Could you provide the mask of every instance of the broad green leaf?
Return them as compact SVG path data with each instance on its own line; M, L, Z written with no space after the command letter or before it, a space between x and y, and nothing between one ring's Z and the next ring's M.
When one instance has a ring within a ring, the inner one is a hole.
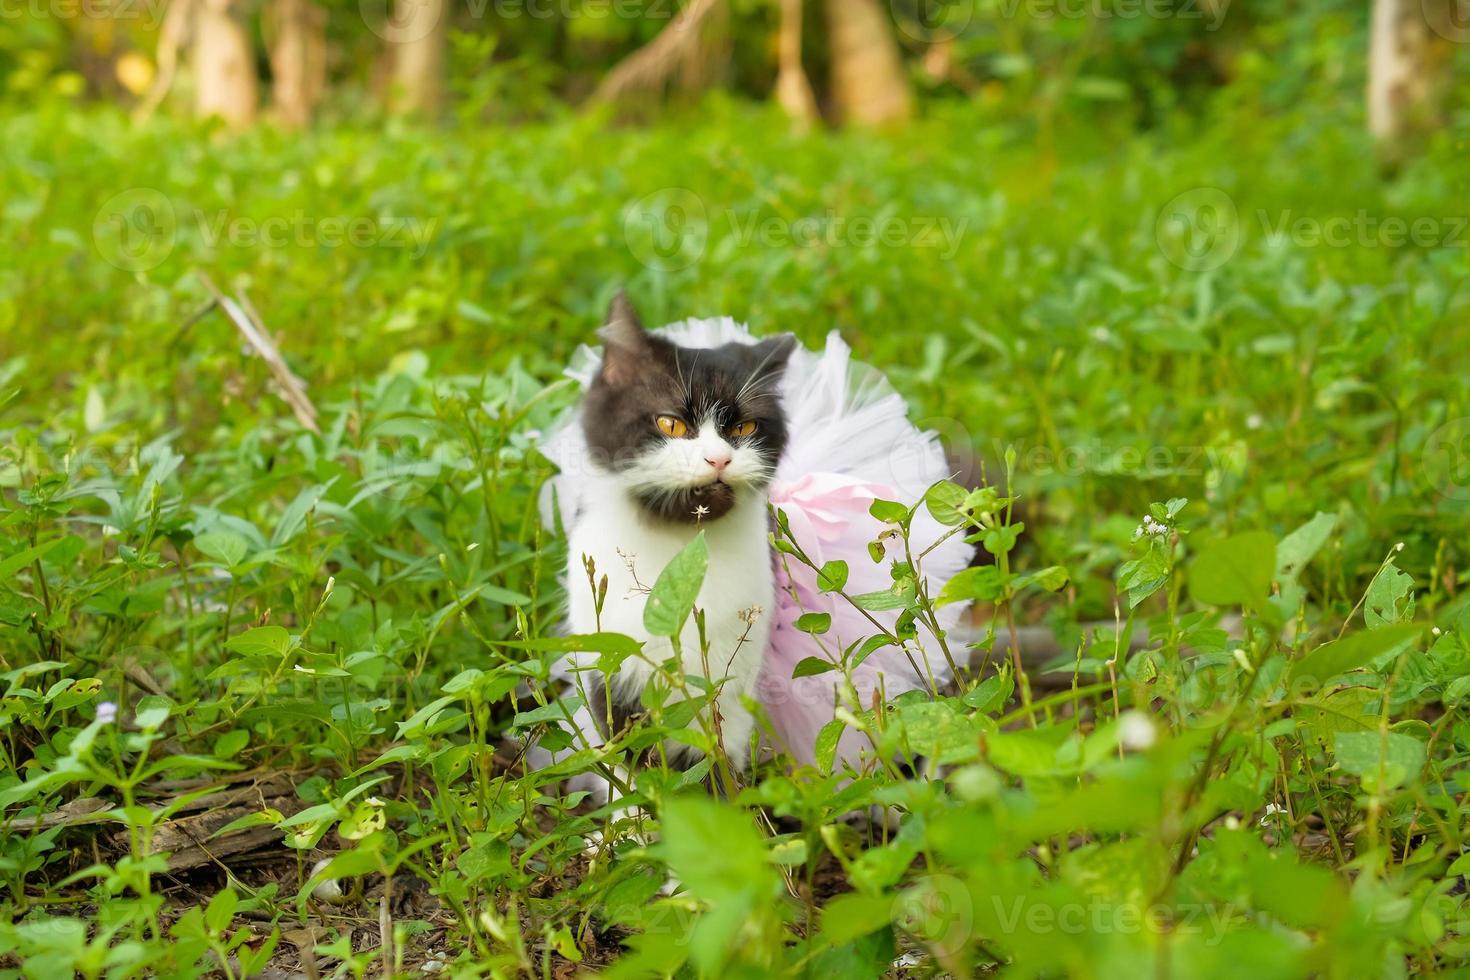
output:
M1377 630L1364 630L1324 644L1292 663L1288 671L1288 688L1293 693L1303 692L1323 686L1334 677L1366 665L1378 657L1405 646L1420 634L1422 628L1413 624L1400 624Z
M1286 536L1277 545L1275 574L1278 581L1294 579L1328 541L1337 524L1337 515L1319 512L1309 521Z
M652 635L672 637L680 633L693 608L703 584L708 562L708 550L704 532L700 531L689 544L674 557L660 574L651 591L644 612L644 626Z
M1343 770L1359 777L1368 786L1382 791L1395 788L1418 776L1426 759L1426 745L1417 738L1396 732L1365 731L1361 732L1338 732L1334 739L1334 754Z
M825 563L818 572L818 587L823 593L841 591L845 586L849 576L849 568L846 562L839 560L833 560Z
M824 634L830 629L832 617L829 613L804 613L798 617L794 625L798 631L816 635Z
M836 752L842 735L846 727L846 723L840 719L834 719L824 725L819 731L815 741L814 750L814 758L819 769L824 773L832 771L834 765Z
M1412 578L1400 570L1390 560L1375 576L1368 589L1364 609L1364 619L1369 629L1377 629L1410 619L1414 611L1415 603Z
M1271 534L1260 530L1236 535L1218 542L1202 551L1195 560L1190 573L1190 592L1196 601L1212 605L1233 605L1256 606L1266 599L1276 568L1276 541Z
M945 526L954 526L964 523L966 516L962 509L970 493L955 483L948 481L942 481L931 486L925 495L925 506L936 521Z
M0 584L6 583L21 569L29 566L45 556L66 538L61 538L25 549L7 558L0 561Z
M823 937L835 946L842 945L889 925L895 909L895 899L890 894L868 895L853 892L849 892L830 899L822 909L821 928Z
M871 516L881 523L890 524L904 524L909 518L911 511L909 507L899 502L883 500L874 500L868 509Z
M982 565L964 569L946 581L934 603L936 608L960 602L989 602L999 600L1004 595L1004 579L996 565Z
M780 891L779 880L773 868L767 863L765 843L748 814L727 804L697 796L676 796L667 800L661 813L662 830L661 845L672 871L694 896L713 903L736 901L768 901Z
M282 657L291 649L292 637L284 627L273 625L251 628L229 639L226 643L227 648L244 656L257 656Z
M814 656L804 658L793 668L792 679L818 675L839 669L838 664Z
M199 535L193 539L194 546L205 556L213 559L228 568L235 568L243 561L249 551L249 541L242 535L228 531L216 531Z

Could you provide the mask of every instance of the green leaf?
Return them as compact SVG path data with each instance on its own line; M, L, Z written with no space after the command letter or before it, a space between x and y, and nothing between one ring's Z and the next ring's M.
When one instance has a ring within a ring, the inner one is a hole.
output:
M996 565L982 565L964 569L946 581L934 603L936 608L956 603L977 601L990 602L998 600L1004 595L1004 578Z
M667 800L662 811L662 847L671 869L694 896L713 903L770 899L780 891L779 880L773 868L767 863L765 843L747 813L704 797L676 796Z
M27 549L0 561L0 583L8 582L18 570L29 566L39 559L43 558L66 538L61 538L49 542L43 543Z
M517 729L552 721L564 721L573 716L583 706L583 700L580 695L574 695L515 715L511 727Z
M708 550L704 532L700 531L691 542L674 557L660 574L651 591L644 612L644 627L655 636L673 637L680 632L692 611L705 577L708 561Z
M1293 662L1288 671L1288 687L1292 693L1303 692L1323 686L1334 677L1363 666L1382 655L1403 647L1420 634L1422 628L1414 624L1401 624L1381 629L1360 631L1338 640L1323 644L1305 656Z
M846 723L839 718L826 723L819 731L814 746L814 755L817 766L824 773L830 773L834 765L836 752L842 735L846 727Z
M1269 532L1253 531L1236 535L1218 542L1207 548L1195 559L1190 576L1190 592L1198 602L1213 605L1233 605L1256 606L1267 597L1276 567L1276 541Z
M1058 592L1068 584L1070 577L1066 569L1060 566L1049 566L1021 576L1015 580L1014 587L1017 591L1030 585L1034 585L1046 591L1053 592Z
M909 507L899 502L883 500L874 500L869 508L870 515L881 523L902 525L909 519L911 512Z
M1370 630L1401 622L1411 618L1414 612L1415 602L1412 590L1413 578L1400 570L1390 561L1376 574L1367 591L1364 613L1365 622Z
M279 547L291 541L305 524L307 516L317 505L335 480L335 478L326 484L314 485L303 489L284 511L269 541L272 547Z
M1328 541L1337 524L1336 515L1319 512L1312 519L1283 538L1277 546L1276 555L1276 580L1283 581L1294 579Z
M243 561L249 550L249 541L242 535L228 531L215 531L196 536L193 540L195 547L205 556L213 559L228 568L235 568Z
M930 487L924 498L925 506L936 521L945 526L954 526L964 523L966 515L962 508L970 495L965 489L950 481L942 481Z
M852 601L861 608L871 611L884 611L907 608L912 604L917 594L917 585L913 578L905 577L898 580L888 589L865 593L852 597Z
M291 649L292 637L285 628L274 624L250 629L229 639L226 643L227 648L244 656L282 657Z
M818 572L818 589L824 593L841 591L845 586L849 577L849 568L846 562L841 560L833 560L825 563Z
M1416 777L1422 769L1426 759L1426 746L1419 739L1396 732L1365 731L1361 732L1338 732L1334 739L1334 753L1342 769L1362 779L1367 786L1381 790L1392 789Z
M139 700L137 704L134 721L139 728L146 732L156 731L167 721L174 707L174 703L166 697L159 695L149 695Z
M250 735L248 731L241 729L233 729L221 735L215 742L213 748L213 753L217 758L226 759L232 759L237 756L249 745Z
M792 674L793 679L823 674L838 669L838 665L817 656L803 658L795 667Z
M830 629L832 617L829 613L804 613L798 617L794 625L797 630L814 635L825 634Z
M891 924L896 900L890 895L869 895L853 892L832 897L822 910L821 925L822 935L834 946L839 946Z
M224 932L230 924L238 904L238 897L234 890L228 887L212 896L204 912L204 921L208 928L216 934Z

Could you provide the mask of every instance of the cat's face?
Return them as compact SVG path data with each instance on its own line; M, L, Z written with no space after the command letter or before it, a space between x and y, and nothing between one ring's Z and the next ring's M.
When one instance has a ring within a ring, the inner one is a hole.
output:
M646 332L626 299L618 294L601 334L604 344L603 364L586 397L582 425L595 463L614 474L646 512L660 520L691 524L708 523L728 514L740 498L762 492L770 480L788 438L778 394L779 380L796 341L789 334L752 345L733 344L707 349L684 348Z

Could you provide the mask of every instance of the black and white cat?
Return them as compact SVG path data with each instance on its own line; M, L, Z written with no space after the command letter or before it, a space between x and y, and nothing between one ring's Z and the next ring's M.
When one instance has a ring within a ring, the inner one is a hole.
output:
M681 667L685 675L706 676L716 685L719 726L725 753L734 768L743 768L749 758L755 721L741 699L754 698L775 609L774 576L769 542L767 489L788 440L778 384L796 341L789 334L752 344L733 343L711 348L686 348L646 331L628 300L619 293L602 330L603 360L586 394L580 421L588 452L580 496L581 508L569 533L570 632L619 632L643 641L645 650L594 691L593 719L601 723L635 708L656 667L675 654L669 638L649 635L644 626L646 590L668 564L702 530L707 540L709 563L696 605L704 614L704 646L691 617L681 634ZM583 568L588 558L608 580L606 600L600 613Z
M771 510L778 510L815 564L842 563L849 596L890 589L899 573L926 579L931 596L970 562L971 549L919 506L908 521L912 561L901 538L869 512L876 499L914 504L951 470L937 438L908 421L906 403L878 371L857 362L834 330L821 351L808 350L788 335L760 339L729 318L688 320L647 331L625 297L618 295L600 332L601 351L583 347L566 373L581 383L585 395L574 418L547 437L541 449L562 471L548 484L547 518L552 498L568 535L569 634L622 633L642 642L642 650L606 679L591 668L597 655L570 654L556 671L588 694L575 718L579 746L597 747L639 707L641 694L674 651L670 639L650 634L643 624L649 589L675 556L703 530L709 562L696 604L705 625L703 645L692 617L680 635L680 671L716 685L715 712L703 720L716 723L724 753L735 770L748 765L757 734L766 735L765 747L805 764L815 764L818 732L845 707L849 718L867 711L875 697L942 688L950 673L925 627L902 645L868 649L860 664L820 673L795 669L805 660L853 649L877 629L894 630L899 609L863 610L818 581L815 567L785 560L770 547ZM870 735L848 725L824 764L858 769L872 764ZM830 625L821 637L796 626L802 613L824 613ZM957 603L939 613L940 629L953 629L964 609ZM585 569L589 560L608 585L600 602ZM608 787L598 780L573 779L600 799ZM747 701L757 702L769 725L758 728ZM690 761L693 752L671 745L673 758Z

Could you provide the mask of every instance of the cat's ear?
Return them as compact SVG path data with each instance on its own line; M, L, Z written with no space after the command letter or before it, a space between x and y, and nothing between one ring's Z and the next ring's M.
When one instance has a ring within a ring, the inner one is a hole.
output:
M798 340L794 334L787 333L763 340L751 347L749 357L753 370L763 376L778 377L784 372L790 357L799 344Z
M602 378L610 384L618 385L627 383L637 376L642 366L646 365L652 347L651 340L625 291L619 290L612 299L605 323L598 332L604 343Z

